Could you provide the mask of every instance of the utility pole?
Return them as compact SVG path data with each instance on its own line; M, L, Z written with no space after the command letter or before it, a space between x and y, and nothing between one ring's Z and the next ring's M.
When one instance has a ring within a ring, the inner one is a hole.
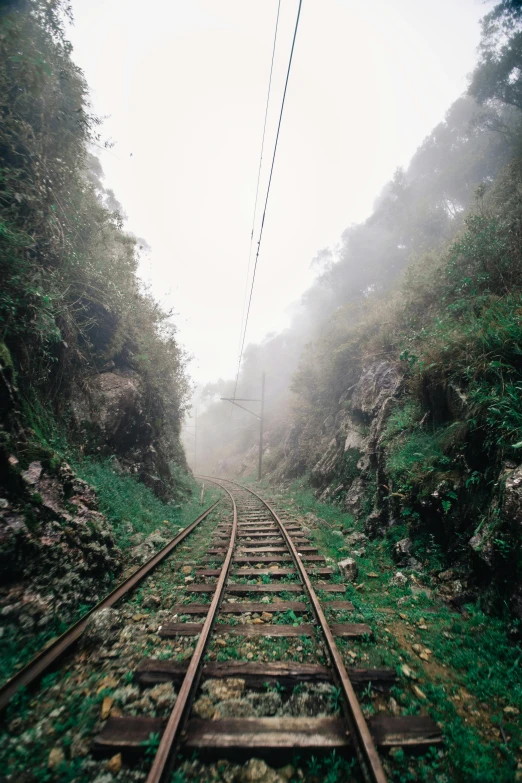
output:
M196 473L197 465L197 408L195 408L195 424L191 425L189 424L183 425L188 429L193 428L194 430L193 434L194 438L194 463L193 472Z
M197 407L195 410L195 416L194 435L195 439L194 446L194 473L198 472L197 471Z
M263 371L262 378L261 405L260 427L259 442L259 449L258 472L258 481L261 481L262 473L263 440L264 409L265 385L265 374Z
M258 480L260 480L262 476L262 464L263 442L264 405L265 393L265 374L263 371L262 378L262 383L261 398L244 398L230 397L221 398L222 401L228 401L250 414L256 417L260 421L259 444L258 473ZM261 402L261 415L259 415L239 404L239 402Z

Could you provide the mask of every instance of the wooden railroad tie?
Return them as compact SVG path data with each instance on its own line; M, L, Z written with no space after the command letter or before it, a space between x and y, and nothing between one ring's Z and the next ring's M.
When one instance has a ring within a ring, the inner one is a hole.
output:
M281 636L290 637L313 636L316 626L309 624L292 625L288 624L267 623L265 624L240 624L236 625L218 624L214 625L214 633L218 635L246 636L250 637L265 636ZM171 623L167 622L160 627L158 635L163 638L167 638L179 636L194 636L199 634L203 627L203 623ZM331 623L330 628L334 636L349 638L357 638L363 636L372 636L371 628L367 624Z
M253 612L257 613L268 612L272 613L286 611L302 612L309 611L308 605L303 602L279 601L272 603L251 602L235 603L224 602L220 608L220 613L230 613L239 614L247 612ZM171 610L173 615L182 614L207 614L210 604L188 603L190 604L177 604L173 606ZM354 611L354 605L349 601L333 601L322 606L337 610Z
M233 572L232 576L236 578L247 577L254 577L266 575L274 577L283 577L298 574L293 568L286 569L274 567L274 568L263 569L242 567ZM309 575L323 578L331 576L335 570L331 568L315 568L309 570ZM195 571L195 577L216 577L220 575L221 569L203 569Z
M229 583L226 588L226 593L239 594L251 592L267 593L292 592L303 592L302 586L296 583L260 584L248 585L250 584L235 584ZM186 592L211 593L215 592L215 584L192 584L185 587ZM342 585L333 584L315 585L316 591L320 591L332 593L345 593L346 587Z
M182 749L230 752L255 748L257 753L262 752L269 754L282 749L299 749L311 751L332 750L348 750L352 748L351 738L342 719L332 717L306 718L273 717L269 718L231 718L211 720L190 719L183 737ZM441 730L429 716L400 716L396 717L378 715L368 718L368 726L377 746L383 748L399 746L420 749L440 744L442 740ZM125 716L109 718L101 732L94 740L94 751L104 755L125 752L144 753L150 734L163 734L165 720L158 718Z
M283 686L291 688L302 682L332 682L332 669L324 665L292 662L249 662L228 661L224 662L208 662L203 667L203 677L212 679L233 678L243 679L247 688L259 688L264 690L265 684L278 682ZM178 683L183 681L189 663L166 660L144 659L139 665L133 678L136 682L143 685L148 685L166 682ZM357 688L364 688L371 682L373 690L388 691L397 681L396 670L391 668L371 669L349 667L347 671L352 685Z

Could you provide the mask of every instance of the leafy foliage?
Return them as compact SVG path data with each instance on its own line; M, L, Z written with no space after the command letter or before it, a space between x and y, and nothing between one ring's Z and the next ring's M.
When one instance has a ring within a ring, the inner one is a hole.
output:
M8 348L17 370L20 389L52 402L56 411L63 415L71 389L110 363L137 371L145 387L145 416L168 445L172 460L185 464L178 437L188 392L185 358L169 319L136 278L139 250L136 241L123 232L121 209L111 193L103 188L101 166L89 150L100 143L99 120L90 112L85 77L71 59L71 47L65 37L64 20L70 9L64 0L25 0L4 8L0 14L0 222L0 339Z

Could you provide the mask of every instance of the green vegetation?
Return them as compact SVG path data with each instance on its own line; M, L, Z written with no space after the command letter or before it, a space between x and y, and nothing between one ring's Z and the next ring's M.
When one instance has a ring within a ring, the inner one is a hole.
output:
M471 781L513 783L522 734L518 716L522 711L522 650L508 638L505 621L485 614L475 607L469 605L461 615L452 610L431 592L430 587L410 578L406 585L396 585L391 579L396 569L383 539L365 542L366 555L358 559L360 572L356 585L348 585L346 595L354 604L357 621L370 623L376 639L353 643L340 639L337 643L350 664L349 651L354 651L369 666L391 666L397 669L399 680L391 694L400 707L400 714L418 714L426 710L443 728L445 743L442 749L432 749L420 758L401 750L391 754L387 762L389 779L398 783L412 781ZM332 525L344 524L345 516L331 505L319 503L301 481L291 486L292 512L312 512L318 516L312 531L313 537L324 552L338 561L343 554L338 536L332 535ZM427 663L420 659L413 650L414 642L431 651ZM369 689L361 696L365 711L371 704L372 696ZM401 670L404 663L414 672L415 680L408 679ZM414 687L419 688L426 698L420 698ZM355 524L352 529L361 530L362 524Z
M191 500L182 504L165 503L156 497L152 490L140 483L132 476L117 473L112 466L111 460L99 461L85 459L73 462L73 466L78 475L90 484L96 490L100 510L110 522L117 544L124 549L130 546L132 536L137 533L148 535L158 529L165 538L171 536L173 526L186 526L192 521L219 496L219 491L211 489L206 493L205 507L200 506L198 488L194 480L189 480L188 476L183 476L184 486L193 491Z
M183 468L186 462L178 439L188 393L184 354L177 342L170 316L149 295L136 276L141 245L123 231L122 211L113 194L103 187L101 164L88 150L103 143L99 131L100 120L91 114L84 75L71 59L71 47L65 36L65 22L71 11L65 0L26 0L3 7L0 13L0 108L2 118L0 137L0 362L3 372L8 371L27 407L57 414L68 441L98 454L102 437L97 429L88 432L75 411L73 398L87 389L91 380L106 370L133 374L142 396L141 425L170 461ZM12 388L10 397L2 396L2 418L13 408ZM114 444L101 444L113 454L124 439L120 436Z

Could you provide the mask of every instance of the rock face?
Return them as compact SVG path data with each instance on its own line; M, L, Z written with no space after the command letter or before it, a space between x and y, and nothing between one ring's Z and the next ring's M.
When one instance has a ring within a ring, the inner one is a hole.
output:
M368 481L370 474L374 474L379 457L379 443L394 400L401 387L402 376L396 364L384 361L369 363L364 369L358 381L353 388L340 397L338 415L327 417L324 426L325 435L321 447L321 457L311 470L310 481L317 488L316 495L322 501L332 500L340 504L356 518L368 515ZM378 534L383 522L379 517L369 531L371 535Z
M352 410L358 411L363 416L369 418L375 417L386 399L395 395L402 381L402 377L396 365L385 361L379 361L371 364L364 370L355 388L352 398Z
M506 518L520 530L522 531L522 466L519 466L507 475L505 485L503 503L503 511Z
M113 370L92 376L83 386L74 388L70 404L75 429L88 449L116 456L123 471L135 474L161 498L167 498L172 488L172 479L166 454L167 450L161 439L160 430L156 431L151 419L142 378L132 369Z
M79 605L96 603L108 590L112 576L121 572L122 554L115 544L111 529L105 518L97 509L96 495L91 487L76 476L68 464L64 462L52 466L44 461L34 460L22 468L15 455L0 451L0 458L6 496L0 506L0 610L4 618L5 629L21 646L26 635L30 637L46 628L55 617L68 624L75 618Z

